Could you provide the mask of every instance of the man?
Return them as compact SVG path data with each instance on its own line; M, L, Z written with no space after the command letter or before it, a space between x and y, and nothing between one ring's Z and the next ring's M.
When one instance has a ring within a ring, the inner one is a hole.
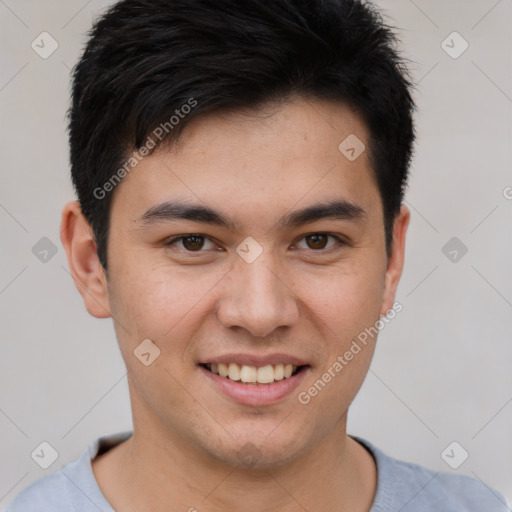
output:
M391 458L368 441L346 434L347 414L369 368L379 329L400 307L394 297L402 270L409 211L402 203L414 143L412 87L398 54L393 50L394 38L373 6L352 0L125 0L114 5L96 24L74 75L69 124L72 174L79 201L66 204L62 216L62 239L73 278L91 316L112 318L127 369L134 431L96 440L74 463L28 487L12 504L9 511L247 511L505 511L504 499L477 481L460 475L444 474Z

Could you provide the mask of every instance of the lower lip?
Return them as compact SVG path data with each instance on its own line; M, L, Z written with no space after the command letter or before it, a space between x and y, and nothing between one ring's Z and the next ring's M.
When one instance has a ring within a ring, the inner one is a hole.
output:
M214 373L201 366L197 366L204 375L211 380L218 389L230 398L241 405L256 406L273 405L291 394L299 385L309 370L309 367L305 367L299 372L291 377L276 381L270 384L246 384L231 380Z

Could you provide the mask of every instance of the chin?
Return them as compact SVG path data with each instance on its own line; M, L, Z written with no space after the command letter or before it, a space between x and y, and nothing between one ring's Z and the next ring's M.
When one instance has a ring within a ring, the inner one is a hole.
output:
M242 469L261 470L266 470L290 463L306 450L303 436L290 432L284 437L274 437L270 439L268 433L263 433L259 435L247 428L244 435L230 437L214 446L210 444L204 448L215 458L228 466Z

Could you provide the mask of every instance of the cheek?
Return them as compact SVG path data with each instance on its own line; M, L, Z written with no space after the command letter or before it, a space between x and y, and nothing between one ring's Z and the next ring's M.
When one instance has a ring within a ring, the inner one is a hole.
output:
M109 293L112 315L125 329L116 328L119 340L131 350L144 339L150 338L163 352L181 353L198 325L198 317L205 314L205 307L208 307L208 296L222 276L215 272L204 272L200 279L188 272L182 272L165 264L147 261L141 262L124 258L122 263L112 268L111 284Z
M360 262L345 265L327 274L313 276L305 281L303 280L302 290L297 289L297 295L303 298L304 302L313 313L312 320L319 319L318 326L333 343L343 345L379 319L384 290L384 269L381 264L370 265ZM301 283L298 278L295 283Z
M372 359L378 334L375 325L379 318L382 301L384 279L382 270L374 271L365 266L365 271L358 272L353 268L349 271L336 273L328 279L318 280L316 286L310 286L308 290L308 303L314 310L314 316L319 320L316 327L322 338L318 367L315 372L299 391L302 404L307 404L305 410L309 411L312 417L323 417L325 428L340 419L340 415L345 413L363 383Z

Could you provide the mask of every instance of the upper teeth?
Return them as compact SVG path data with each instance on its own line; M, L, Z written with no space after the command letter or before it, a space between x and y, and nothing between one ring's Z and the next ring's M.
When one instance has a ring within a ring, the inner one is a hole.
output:
M264 384L271 383L277 380L281 380L284 378L289 378L296 370L297 366L290 364L284 364L268 365L259 367L244 365L239 365L236 363L223 364L225 363L212 363L206 365L212 372L221 376L226 377L234 381L241 381L245 383L259 383Z

